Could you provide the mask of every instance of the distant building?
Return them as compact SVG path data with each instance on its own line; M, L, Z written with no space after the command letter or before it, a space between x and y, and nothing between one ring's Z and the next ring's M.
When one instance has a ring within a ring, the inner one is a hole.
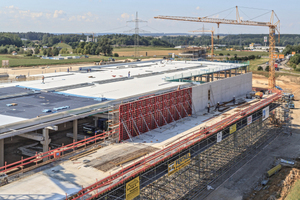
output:
M47 49L48 47L47 46L43 46L43 49Z
M261 44L257 43L251 43L250 45L249 43L249 48L252 49L254 49L256 47L263 46Z
M91 37L90 39L88 35L86 41L87 42L93 42L93 39Z
M18 52L14 51L13 50L12 55L17 55L17 53Z
M268 52L269 50L269 46L254 46L253 48L249 46L250 47L244 47L245 50L260 51ZM286 48L283 46L275 46L275 49L278 49L279 52L281 52Z
M80 40L80 42L84 42L84 40Z
M182 48L180 50L179 56L181 57L192 58L205 58L206 56L206 48L191 46L192 47Z
M27 41L29 39L23 38L20 39L23 41Z
M34 53L35 48L33 47L26 47L25 46L24 51L32 50Z
M182 45L178 46L173 47L175 48L182 49L183 48L187 48L189 46L185 45Z

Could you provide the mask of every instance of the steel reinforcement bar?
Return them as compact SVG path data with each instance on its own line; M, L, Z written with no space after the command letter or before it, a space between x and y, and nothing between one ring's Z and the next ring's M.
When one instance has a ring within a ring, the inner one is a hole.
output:
M205 129L193 132L190 133L193 134L189 136L180 140L176 143L167 147L144 158L139 160L134 163L111 175L81 190L76 194L65 198L67 199L80 199L84 197L88 199L92 199L98 196L131 179L141 173L153 167L159 163L171 157L181 151L195 144L228 126L232 125L240 119L266 106L275 101L281 97L281 92L278 90L271 90L273 93L268 98L264 99L257 103L232 115L217 123Z

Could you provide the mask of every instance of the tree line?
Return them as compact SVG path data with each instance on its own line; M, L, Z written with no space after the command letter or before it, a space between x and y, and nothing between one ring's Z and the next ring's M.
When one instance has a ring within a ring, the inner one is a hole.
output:
M264 37L267 36L269 41L269 35L267 34L242 34L238 35L232 35L220 36L218 40L216 34L214 38L214 43L217 44L225 45L230 46L249 46L249 44L254 43L259 43L264 46ZM182 36L173 37L169 36L163 36L161 39L170 43L176 46L183 45L194 45L199 46L204 45L206 46L211 45L211 36L207 34L201 35L203 34L198 34L200 35ZM278 37L277 35L275 36L276 40L276 46L296 45L300 45L300 35L296 34L281 34L280 37L280 42L278 42ZM268 41L265 45L269 45Z

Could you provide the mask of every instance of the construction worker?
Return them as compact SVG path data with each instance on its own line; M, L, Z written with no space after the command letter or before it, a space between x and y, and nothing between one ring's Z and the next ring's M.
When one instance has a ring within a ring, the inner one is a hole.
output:
M219 102L218 102L215 108L215 112L217 109L219 111L220 106Z
M210 111L210 103L208 101L207 108L209 114Z
M42 76L42 84L44 84L44 76Z
M236 100L234 95L233 97L233 105L235 105Z
M128 71L128 78L130 78L130 71Z

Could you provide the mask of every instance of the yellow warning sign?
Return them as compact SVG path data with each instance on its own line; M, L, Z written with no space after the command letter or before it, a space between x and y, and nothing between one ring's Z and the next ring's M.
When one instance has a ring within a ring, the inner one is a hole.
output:
M179 158L170 164L168 166L168 176L169 176L177 172L181 169L190 164L190 162L191 158L190 153L188 153L183 156Z
M235 124L231 126L230 127L230 134L234 133L236 130L236 124Z
M139 177L137 177L127 183L126 184L126 200L131 200L140 195L140 182Z

